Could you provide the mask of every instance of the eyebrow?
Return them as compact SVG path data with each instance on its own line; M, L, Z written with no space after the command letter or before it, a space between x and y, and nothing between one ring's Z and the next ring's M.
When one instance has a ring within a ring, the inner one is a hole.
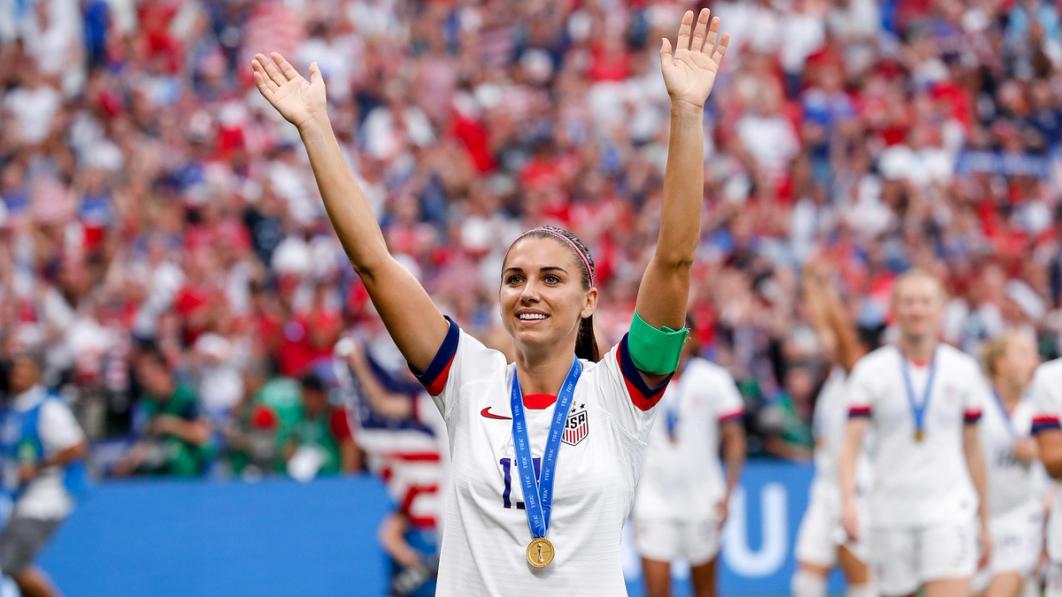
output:
M537 270L541 272L554 271L559 271L564 273L568 273L563 267L557 266L545 266L541 267ZM515 272L524 272L523 268L513 266L505 269L502 273Z

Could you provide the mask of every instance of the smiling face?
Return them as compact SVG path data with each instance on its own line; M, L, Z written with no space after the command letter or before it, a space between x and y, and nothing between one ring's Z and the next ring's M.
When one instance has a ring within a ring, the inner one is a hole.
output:
M893 311L902 335L913 341L921 341L928 337L935 336L939 328L944 302L944 294L940 284L937 280L925 274L917 274L901 278L896 284L893 295Z
M518 353L539 348L567 347L573 351L581 319L592 315L596 307L598 289L586 287L582 268L574 251L559 239L528 236L516 242L510 250L503 265L499 302L504 326L512 337Z
M1036 369L1039 364L1039 356L1034 339L1029 335L1016 333L1006 337L1003 350L996 361L995 367L1000 382L1007 384L1019 392L1029 384Z

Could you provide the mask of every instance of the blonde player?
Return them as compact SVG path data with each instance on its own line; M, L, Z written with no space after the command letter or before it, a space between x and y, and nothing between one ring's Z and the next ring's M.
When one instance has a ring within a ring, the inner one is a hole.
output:
M393 339L442 411L450 441L452 476L446 500L437 595L625 595L620 556L621 527L629 513L656 404L677 363L687 332L683 327L691 266L699 240L703 173L703 110L729 39L718 34L719 22L703 9L695 23L692 10L684 15L674 50L668 40L661 40L662 71L671 100L671 132L657 244L640 285L630 332L599 361L591 318L599 301L590 254L572 233L553 227L538 227L518 237L503 260L498 304L504 325L514 341L515 363L509 366L502 353L489 349L443 316L420 285L388 252L380 229L344 159L328 121L324 83L317 65L311 64L309 82L278 54L256 56L252 66L258 89L286 119L298 127L333 226Z
M650 433L648 450L634 508L636 543L641 554L647 592L651 596L670 595L670 562L681 557L689 562L695 595L713 597L716 593L716 569L722 524L726 521L729 498L740 477L746 453L744 430L741 424L743 402L732 377L725 369L699 357L697 343L692 337L687 340L679 367L659 406L662 414ZM721 443L726 462L725 480L719 457ZM693 323L687 319L687 327L693 329Z
M984 463L977 423L990 394L975 360L952 347L936 341L945 295L937 278L917 270L899 277L893 289L892 308L899 334L898 343L871 352L857 363L848 382L849 417L839 470L843 502L843 521L847 534L854 540L867 533L875 584L882 595L912 595L922 586L926 597L969 595L971 578L978 567L978 542L983 563L990 556ZM875 447L871 455L872 486L869 495L869 529L861 525L856 498L856 465L867 430L873 430Z
M1036 440L1041 461L1048 474L1055 482L1054 492L1055 496L1047 526L1047 548L1049 559L1049 566L1047 574L1047 597L1062 597L1062 425L1062 358L1040 365L1034 376L1031 392L1035 411L1032 427Z
M1040 361L1034 339L1026 333L1009 332L1000 337L986 342L982 349L982 363L993 389L992 406L985 409L981 426L988 478L989 523L993 550L987 569L976 580L976 588L989 597L1016 597L1022 594L1024 585L1039 563L1043 542L1042 534L1044 481L1031 431L1033 408L1031 401L1022 397Z
M848 584L848 595L852 597L870 597L874 595L866 559L865 541L849 541L841 523L842 502L837 473L837 461L847 419L846 381L856 362L866 354L866 349L858 338L854 324L825 270L812 261L805 269L803 280L803 297L810 321L822 343L833 368L816 401L813 415L815 476L809 492L809 504L798 532L796 544L797 570L792 579L791 590L794 597L826 597L828 573L836 565L840 565ZM860 458L858 492L861 496L866 490L867 464L865 454ZM861 497L860 512L864 510Z

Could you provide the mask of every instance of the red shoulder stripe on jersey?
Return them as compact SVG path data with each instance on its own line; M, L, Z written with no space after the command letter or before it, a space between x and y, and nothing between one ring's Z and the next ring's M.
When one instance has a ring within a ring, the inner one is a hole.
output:
M871 407L867 405L856 405L849 408L848 417L851 418L870 417L872 413Z
M628 337L625 333L616 352L617 358L624 381L633 404L641 410L646 411L656 405L663 396L663 392L674 374L670 374L660 383L655 387L651 387L647 384L628 353Z
M719 424L724 424L726 423L740 421L744 413L743 408L739 408L731 412L724 414L718 417Z
M983 412L979 409L968 409L964 411L964 423L968 424L972 424L977 423L981 418Z
M1062 429L1062 422L1058 416L1052 415L1038 415L1033 418L1032 423L1031 430L1033 434L1054 430L1058 430Z
M446 383L450 369L457 351L460 333L457 325L450 317L446 316L450 327L439 349L425 372L419 372L410 365L410 369L421 383L432 396L437 396L442 393Z

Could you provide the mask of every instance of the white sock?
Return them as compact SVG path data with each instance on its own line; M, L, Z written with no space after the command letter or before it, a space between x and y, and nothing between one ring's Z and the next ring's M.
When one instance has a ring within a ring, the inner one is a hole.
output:
M849 585L847 593L847 597L877 597L872 584L868 583L867 584L855 585Z
M826 591L827 583L826 578L822 577L817 574L804 570L798 569L792 578L791 583L791 588L793 597L826 597Z

